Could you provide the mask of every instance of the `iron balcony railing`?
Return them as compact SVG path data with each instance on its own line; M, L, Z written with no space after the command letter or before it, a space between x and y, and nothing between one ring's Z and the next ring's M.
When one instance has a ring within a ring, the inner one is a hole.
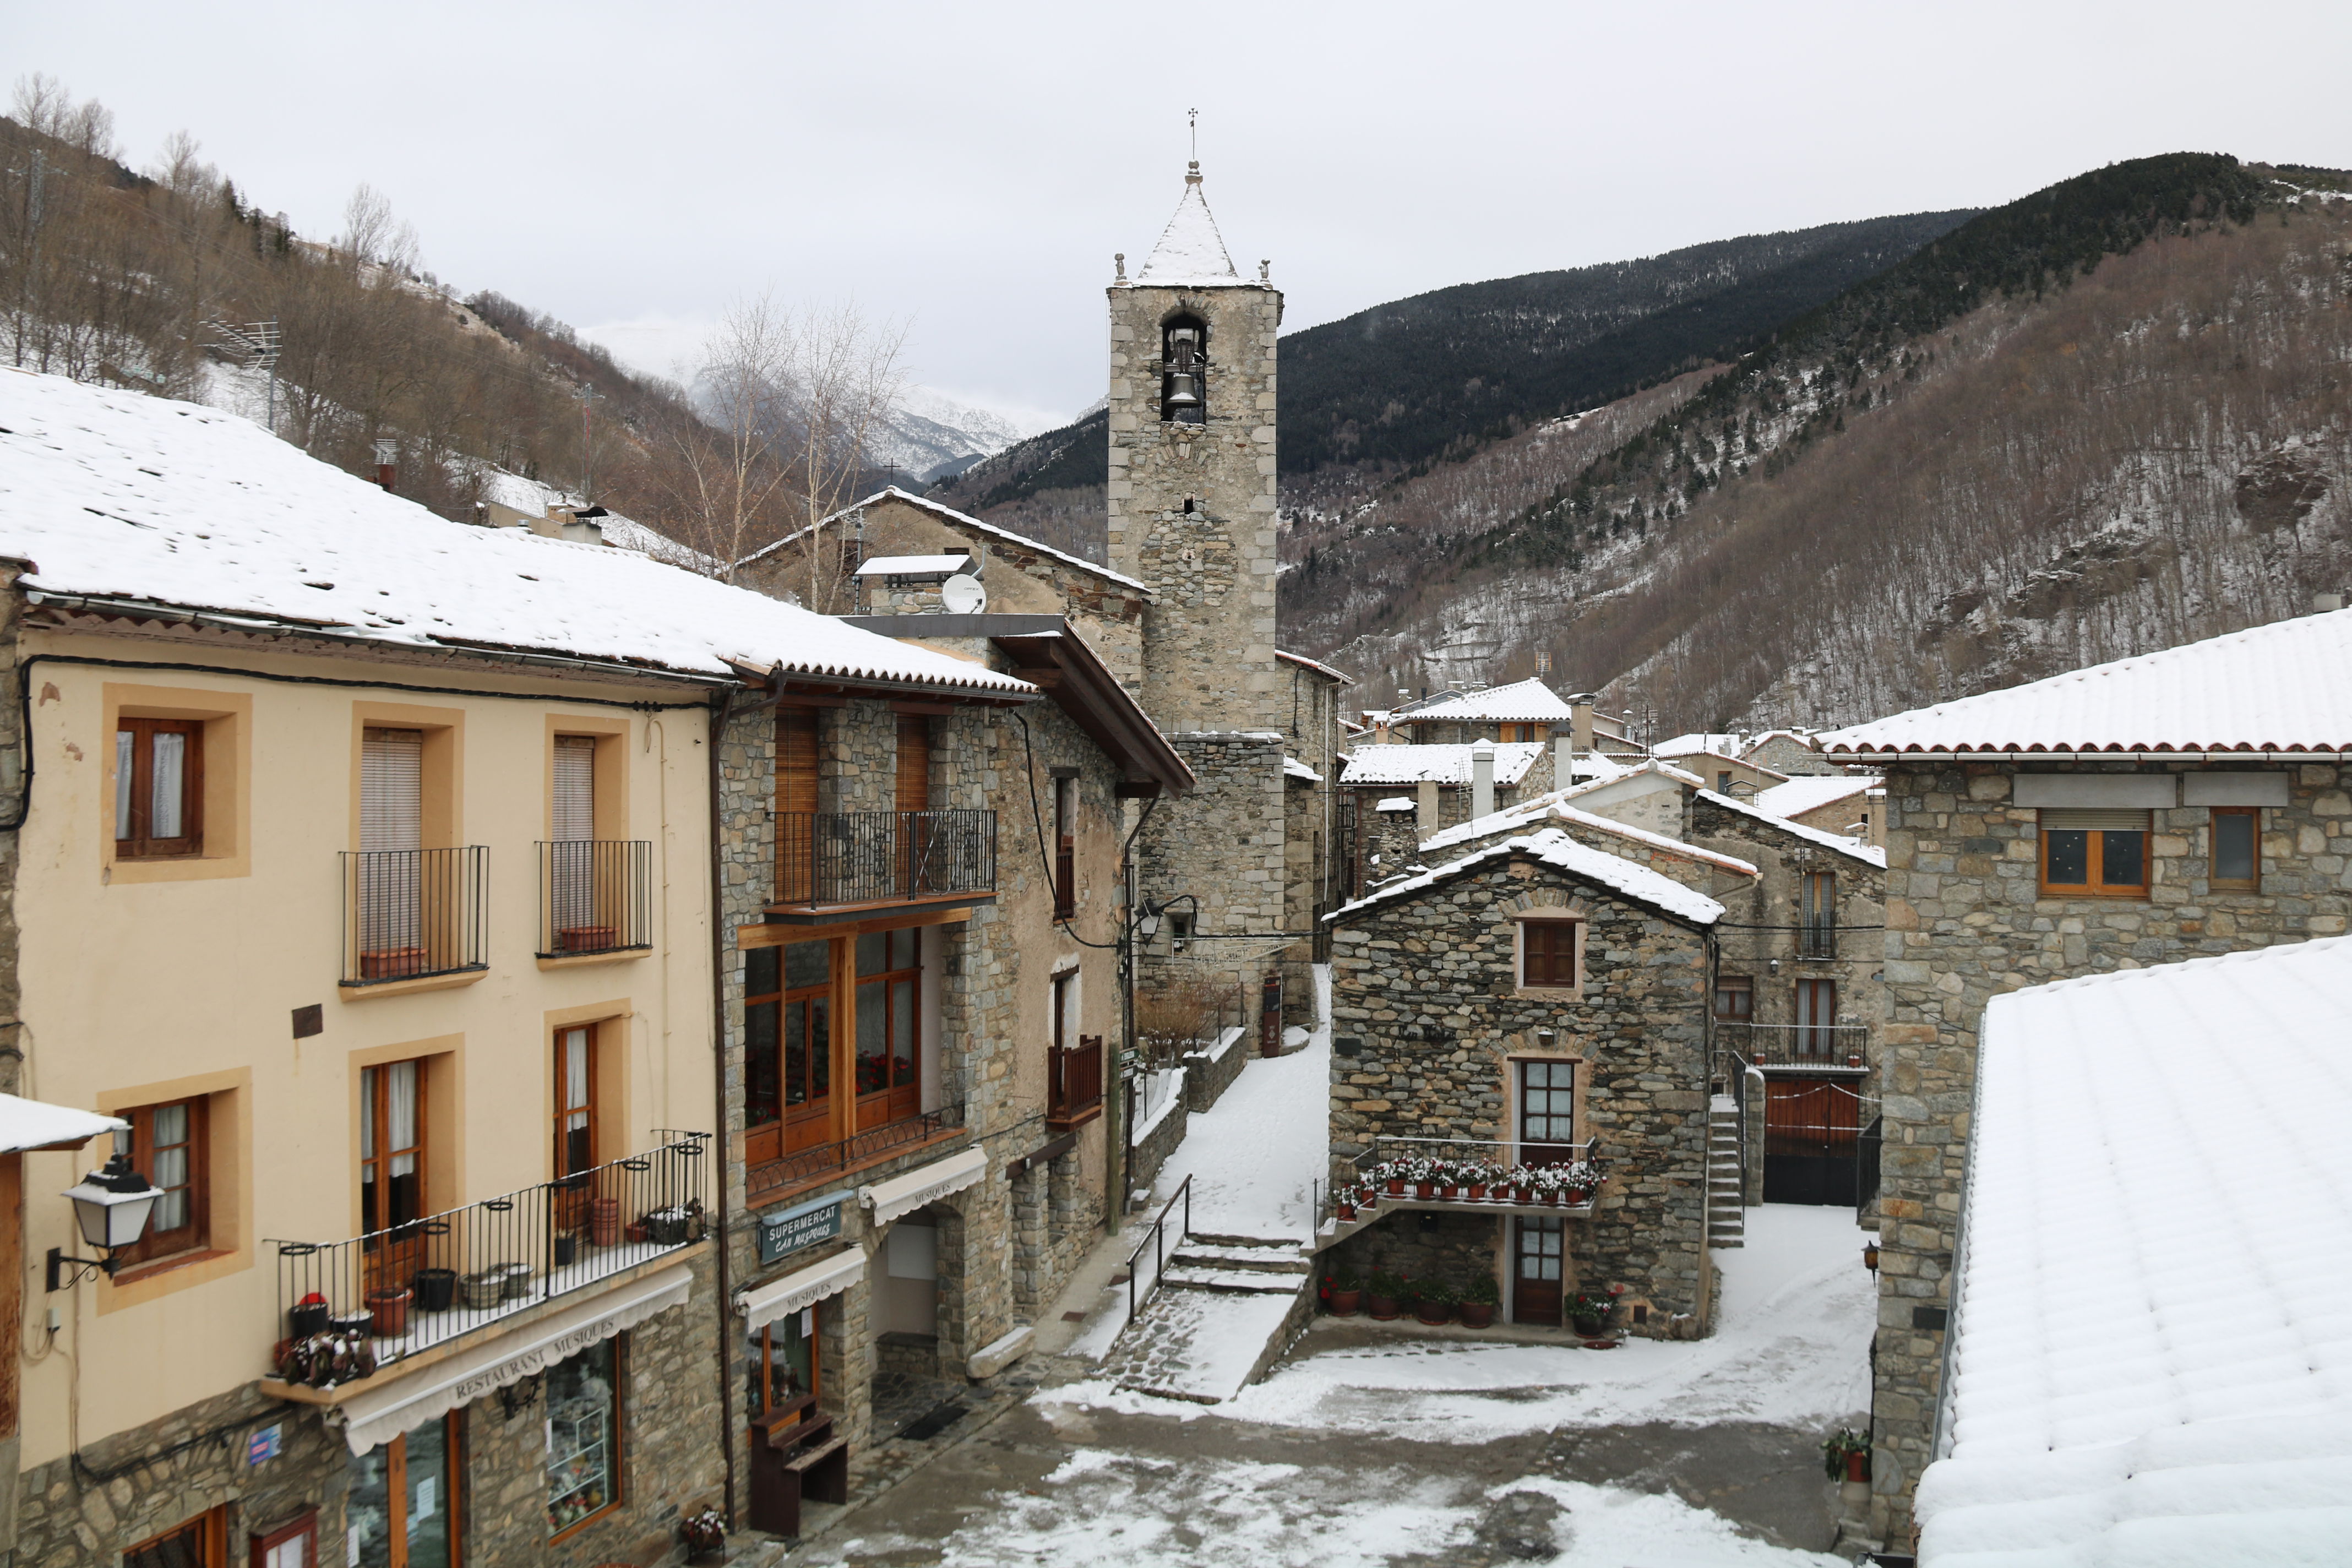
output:
M439 849L342 852L342 985L358 986L481 969L487 967L487 847L475 846Z
M282 1382L316 1386L346 1382L700 1240L706 1232L707 1133L658 1130L659 1146L575 1174L332 1244L278 1240L278 1342L272 1371Z
M1800 1067L1828 1070L1865 1069L1869 1064L1870 1025L1864 1024L1759 1023L1718 1020L1715 1025L1718 1047L1739 1058L1745 1065L1766 1068Z
M908 812L824 813L773 813L777 844L777 905L803 909L874 905L993 894L996 877L996 817L992 809Z
M538 843L539 956L545 958L646 949L651 946L650 841L566 840Z
M1076 1047L1049 1047L1047 1057L1047 1096L1046 1126L1056 1131L1079 1126L1100 1113L1104 1099L1104 1048L1101 1036L1082 1036Z
M925 1112L860 1131L847 1139L805 1148L751 1166L746 1173L747 1197L755 1202L769 1194L878 1163L910 1149L958 1132L963 1124L962 1106L957 1105Z
M1838 924L1833 915L1825 914L1806 918L1797 928L1797 955L1801 959L1835 959L1838 955Z

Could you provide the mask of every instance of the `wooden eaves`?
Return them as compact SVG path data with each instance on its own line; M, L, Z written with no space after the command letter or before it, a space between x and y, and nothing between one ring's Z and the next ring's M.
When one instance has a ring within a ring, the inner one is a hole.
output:
M1084 640L1066 624L1057 633L995 636L991 641L1014 663L1012 673L1040 687L1113 762L1121 774L1120 795L1133 797L1188 792L1196 781L1190 768L1133 698Z

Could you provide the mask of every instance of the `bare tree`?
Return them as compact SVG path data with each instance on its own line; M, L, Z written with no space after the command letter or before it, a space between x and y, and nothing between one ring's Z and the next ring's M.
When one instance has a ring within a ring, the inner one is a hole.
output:
M805 310L797 324L789 405L798 478L799 523L806 535L805 563L811 608L833 613L845 597L848 554L842 539L825 540L817 525L849 500L851 489L869 473L869 443L904 394L905 378L901 359L906 330L903 324L868 321L852 302Z

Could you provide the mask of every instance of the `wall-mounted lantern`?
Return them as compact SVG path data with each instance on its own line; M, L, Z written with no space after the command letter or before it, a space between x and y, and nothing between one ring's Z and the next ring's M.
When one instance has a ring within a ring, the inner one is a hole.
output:
M136 1243L143 1233L160 1192L131 1165L128 1130L116 1133L115 1151L103 1168L90 1173L63 1194L73 1203L78 1225L85 1243L106 1253L102 1260L68 1257L54 1247L47 1254L47 1289L53 1292L88 1277L82 1270L94 1270L110 1277L118 1268L120 1252Z

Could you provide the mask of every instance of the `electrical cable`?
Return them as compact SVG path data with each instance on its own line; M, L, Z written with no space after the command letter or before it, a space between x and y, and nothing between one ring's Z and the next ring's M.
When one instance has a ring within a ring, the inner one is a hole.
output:
M1023 733L1026 763L1025 773L1040 858L1047 886L1051 889L1055 879L1051 859L1045 854L1042 816L1035 788L1034 749L1025 716L1015 710L1013 715L1020 725ZM1071 940L1083 946L1099 950L1117 950L1122 945L1119 942L1096 942L1078 936L1066 919L1057 914L1054 921Z

